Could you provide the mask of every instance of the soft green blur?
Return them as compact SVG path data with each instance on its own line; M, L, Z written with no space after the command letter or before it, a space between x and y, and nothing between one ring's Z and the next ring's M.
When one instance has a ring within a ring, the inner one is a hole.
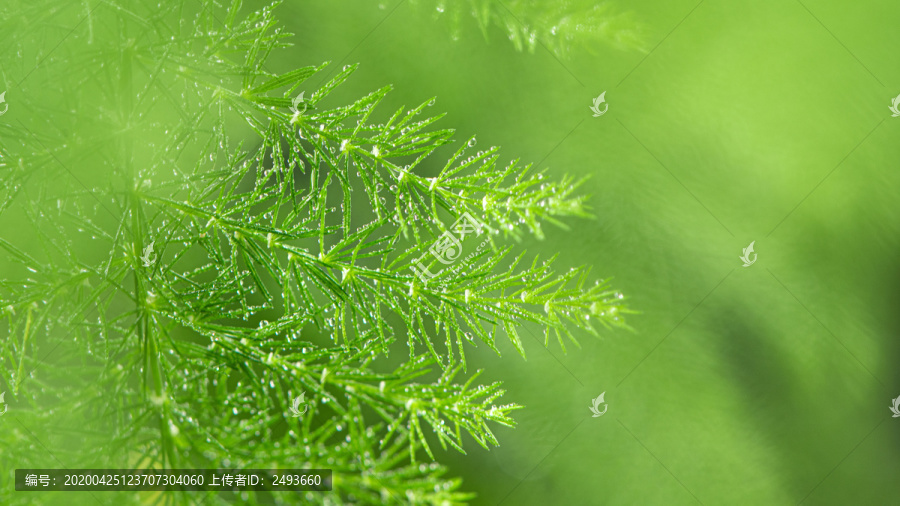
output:
M501 145L503 156L537 164L551 176L591 177L581 190L590 195L594 220L568 220L568 230L545 226L546 239L524 241L519 247L544 257L559 253L559 266L592 265L595 277L610 278L641 314L628 316L634 332L606 331L600 340L579 334L582 349L543 348L543 338L526 340L527 362L502 338L500 359L484 347L468 352L469 370L484 368L483 382L503 380L509 393L502 400L521 403L517 429L496 429L501 446L488 452L469 439L466 456L432 447L485 505L688 504L895 504L900 466L900 419L891 418L890 401L900 395L900 203L900 117L892 118L888 107L900 91L898 19L894 2L815 0L609 2L586 18L595 25L584 27L565 13L592 5L587 1L462 0L332 0L287 2L277 9L296 46L273 55L268 67L280 72L329 60L335 68L360 62L360 70L328 100L337 105L392 83L381 114L438 97L430 112L448 112L435 128L456 128L460 140L477 133L479 147ZM570 39L510 40L505 23L523 23L545 35L565 17ZM40 58L36 48L8 48L7 74L22 76ZM41 112L62 114L84 97L73 94L47 97ZM105 140L128 130L124 118L103 118L94 137ZM77 176L90 177L92 153L78 153ZM588 106L603 91L610 110L594 118ZM759 260L745 269L738 256L752 241ZM591 418L591 400L604 392L609 411ZM502 18L477 21L469 6L501 13ZM152 139L141 139L135 157L152 158ZM38 94L43 69L27 84ZM245 9L264 4L247 0Z
M900 420L890 418L889 403L900 391L898 222L900 118L891 118L888 106L900 90L895 9L886 0L849 3L828 0L741 2L703 1L661 1L609 4L610 11L628 16L641 40L627 48L601 37L578 40L565 54L555 55L542 45L518 51L502 27L492 23L484 36L465 6L456 24L437 1L398 2L358 1L290 3L280 9L298 42L283 65L362 63L343 93L349 98L393 83L389 106L417 104L437 95L436 109L449 112L440 125L457 128L459 138L477 133L479 145L501 145L506 157L537 163L554 175L591 176L585 188L597 219L568 222L571 230L547 229L547 240L523 243L529 253L559 254L562 265L591 264L597 277L610 277L642 314L630 317L636 332L606 332L602 340L580 335L583 350L543 349L537 339L527 342L525 362L507 344L502 360L483 348L472 356L488 378L505 380L511 399L528 407L516 415L520 427L496 431L502 446L488 452L471 443L467 457L449 451L441 455L478 495L478 504L799 504L894 504L900 470ZM590 400L605 391L609 409L603 417L590 417ZM593 118L588 106L605 90L608 114ZM759 261L745 269L738 256L753 240Z

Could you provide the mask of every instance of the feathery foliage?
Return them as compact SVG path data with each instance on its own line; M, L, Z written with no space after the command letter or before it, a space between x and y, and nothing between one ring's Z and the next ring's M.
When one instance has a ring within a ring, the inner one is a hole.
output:
M20 81L7 98L13 106L0 127L0 304L5 324L0 330L0 369L11 409L0 436L6 468L53 467L333 468L334 491L303 495L312 502L455 504L472 499L436 460L434 444L464 452L467 436L485 448L498 443L491 426L513 426L514 404L496 404L504 392L499 383L480 384L466 365L466 348L481 342L495 351L503 336L525 357L521 328L530 324L544 329L544 345L577 343L572 331L625 325L623 298L604 281L591 282L588 268L555 273L550 259L529 258L514 245L525 233L541 237L541 223L587 214L577 181L552 179L516 161L502 165L497 148L477 150L474 136L455 148L452 130L433 128L440 115L427 115L434 101L388 115L377 109L389 86L341 106L328 98L352 75L355 65L331 71L325 64L272 73L265 65L273 52L290 46L269 5L253 12L236 0L222 9L214 1L174 1L155 6L113 1L78 4L51 0L7 6L9 53L24 51L39 63L33 73L25 59L6 72ZM447 248L447 237L458 233L451 224L463 216L475 217L472 239ZM300 418L290 417L291 400L306 394L313 407ZM186 501L192 496L145 494L155 501ZM61 28L50 21L68 16L82 22ZM446 267L431 251L459 260ZM232 499L210 493L207 505ZM0 495L6 505L26 498ZM64 44L45 46L69 31ZM255 504L259 497L249 493L240 500ZM405 346L409 356L389 355ZM420 266L435 275L417 277Z
M533 53L539 43L559 57L565 57L575 45L590 48L593 43L601 42L622 50L645 50L645 28L635 20L631 12L622 12L610 3L585 0L575 0L551 2L536 0L470 0L464 1L426 0L422 2L434 10L436 18L446 18L453 40L459 40L462 24L461 17L469 13L475 20L485 39L489 38L489 30L494 24L501 29L519 52L525 49Z

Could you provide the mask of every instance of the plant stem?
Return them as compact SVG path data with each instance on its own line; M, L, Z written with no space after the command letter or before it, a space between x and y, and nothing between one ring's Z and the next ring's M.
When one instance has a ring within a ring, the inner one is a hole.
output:
M20 357L14 390L14 394L18 394L18 390L22 379L23 373L24 359L26 352L26 347L32 323L33 305L28 307L28 310L25 327L23 335L21 352Z

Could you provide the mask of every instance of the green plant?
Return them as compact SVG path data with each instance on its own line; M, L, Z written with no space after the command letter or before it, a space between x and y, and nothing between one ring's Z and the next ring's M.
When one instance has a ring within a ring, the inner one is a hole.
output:
M636 21L631 12L621 12L610 3L585 0L573 0L562 2L549 2L537 0L469 0L463 1L427 0L422 2L434 10L436 18L446 18L453 40L460 38L462 16L467 13L474 18L485 39L489 39L491 25L498 26L519 51L526 49L533 53L537 45L541 44L558 57L565 57L572 48L579 45L590 49L593 44L600 42L622 50L635 50L646 51L644 37L645 27Z
M474 153L475 137L448 154L452 130L428 130L441 116L423 117L432 101L380 120L376 108L390 88L382 88L346 105L328 105L327 98L356 68L348 65L316 87L307 84L327 72L325 65L276 73L265 69L268 57L289 44L268 5L243 17L240 0L222 9L213 2L171 2L160 7L108 2L80 10L89 29L74 35L50 55L45 55L43 17L65 16L71 4L52 2L13 5L27 22L15 28L15 43L47 59L18 85L0 143L3 202L0 206L0 307L4 307L0 367L16 422L0 433L6 468L46 467L287 468L332 468L336 474L332 493L305 493L306 500L329 503L462 503L471 498L435 459L434 444L463 452L465 434L484 447L498 444L489 424L511 425L516 404L494 404L504 393L499 383L477 385L478 373L467 371L465 349L480 341L494 350L501 332L526 356L519 329L529 323L544 327L544 343L574 341L571 328L594 332L594 324L623 327L623 299L604 282L589 284L587 268L555 275L550 261L528 260L505 243L527 233L541 236L541 222L587 214L571 180L552 181L514 162L501 167L496 147ZM429 279L416 277L411 267L465 212L478 218L490 246L471 257L462 275L448 267ZM303 393L316 406L298 419L290 416L290 401ZM4 504L29 499L0 495ZM170 494L160 501L187 500Z

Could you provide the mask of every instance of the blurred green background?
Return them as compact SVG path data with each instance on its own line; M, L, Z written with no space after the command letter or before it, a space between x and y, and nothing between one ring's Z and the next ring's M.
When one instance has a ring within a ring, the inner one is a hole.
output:
M597 219L569 221L570 231L548 228L546 240L523 243L529 253L560 254L563 265L592 264L596 276L610 276L642 314L630 318L635 331L605 333L602 341L582 336L583 350L543 349L536 340L527 343L528 361L522 361L507 344L502 360L481 348L472 361L492 380L504 380L511 398L527 407L516 414L519 428L497 430L501 446L488 452L474 446L467 457L448 452L442 456L486 504L895 504L900 466L900 423L887 408L900 391L898 219L900 180L900 118L892 118L888 106L900 90L895 3L874 0L850 3L825 0L738 2L653 1L606 4L634 44L576 34L564 55L548 39L519 52L502 24L490 23L483 34L470 6L489 2L460 2L456 21L448 4L420 0L416 2L303 2L282 6L285 22L299 35L289 64L361 62L360 70L342 92L352 97L391 83L390 105L416 104L437 95L436 109L450 113L440 124L457 129L459 138L477 133L479 145L501 145L505 156L535 163L556 175L591 176L585 188ZM532 29L554 23L535 2L492 2ZM604 417L590 417L590 401L603 391L609 407ZM588 106L605 90L609 113L594 118ZM759 260L745 269L739 257L752 240ZM591 2L559 2L576 13Z
M849 3L830 0L727 2L722 0L615 3L527 1L343 0L290 2L278 7L282 23L295 35L295 46L272 56L270 70L279 72L331 60L333 66L310 85L318 85L347 63L362 66L331 100L350 100L391 83L384 111L438 97L434 110L449 113L437 126L457 129L458 140L477 133L479 146L501 145L504 158L532 162L552 175L590 176L584 188L596 219L568 221L569 230L546 227L546 240L525 240L520 247L545 257L560 252L560 267L591 264L597 277L609 277L642 314L629 318L635 332L605 332L600 340L581 335L582 350L544 349L537 339L526 341L527 362L501 339L502 360L483 347L468 353L471 368L485 368L484 381L504 380L510 401L523 404L517 429L496 429L501 446L488 452L469 441L469 455L436 451L478 496L477 504L898 504L896 485L900 469L900 423L887 408L900 393L900 229L899 121L887 108L900 91L896 4L884 0ZM588 106L604 90L609 112L594 118ZM605 391L606 415L591 417L590 401ZM752 241L759 260L745 269L738 257ZM538 34L529 51L528 29Z

